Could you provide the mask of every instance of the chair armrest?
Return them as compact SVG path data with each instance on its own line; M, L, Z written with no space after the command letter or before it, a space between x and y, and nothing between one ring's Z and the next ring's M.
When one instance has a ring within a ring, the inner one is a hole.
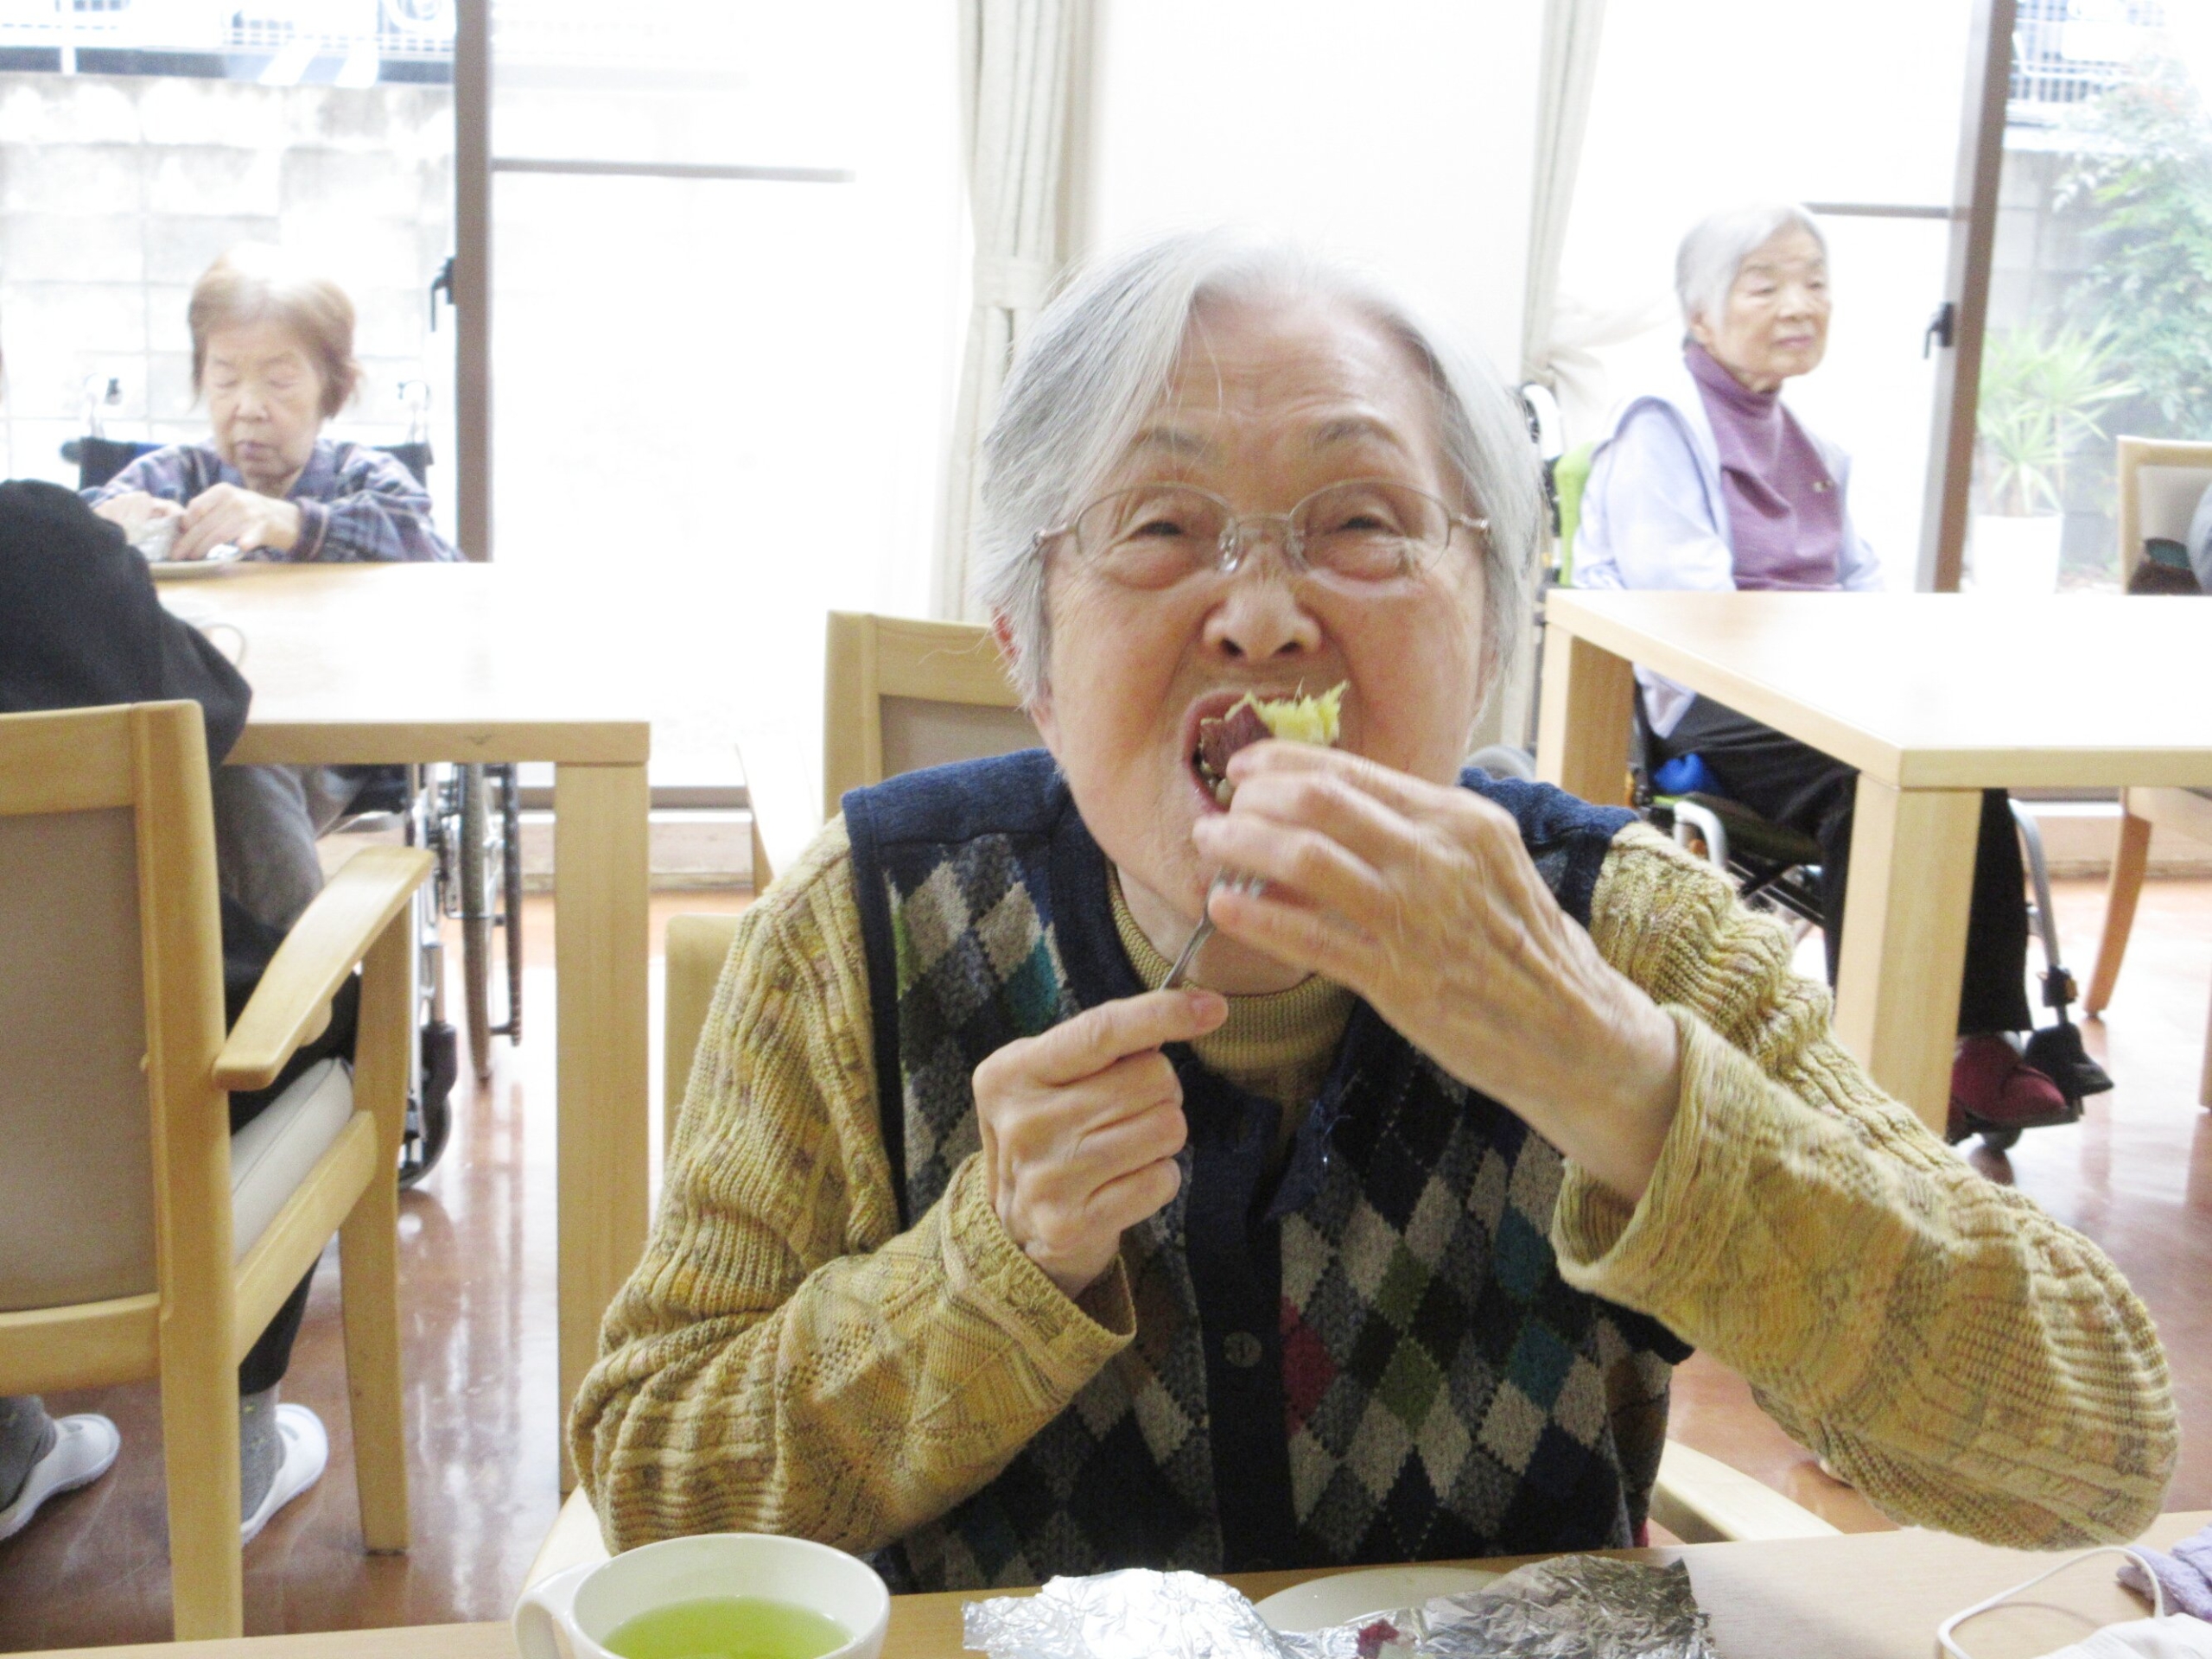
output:
M1751 1477L1674 1440L1665 1442L1656 1483L1650 1499L1650 1517L1687 1543L1794 1538L1835 1535L1840 1529Z
M301 1045L320 1030L333 995L386 927L406 911L412 895L433 868L430 855L419 849L374 847L364 849L342 867L299 918L279 948L215 1060L213 1077L217 1087L233 1091L268 1087Z

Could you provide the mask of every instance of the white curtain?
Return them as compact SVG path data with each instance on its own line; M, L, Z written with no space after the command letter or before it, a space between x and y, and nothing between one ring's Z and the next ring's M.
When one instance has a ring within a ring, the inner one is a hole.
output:
M1560 302L1560 277L1603 29L1606 0L1547 0L1543 27L1529 237L1522 313L1521 378L1554 388L1565 412L1593 396L1590 388L1576 383L1594 377L1596 366L1590 347L1611 342L1588 336L1611 332L1608 323L1579 314L1576 307Z
M971 615L969 579L982 439L993 418L1014 348L1033 319L1067 255L1071 113L1077 103L1072 78L1084 67L1085 0L959 0L963 105L974 255L971 311L950 442L950 470L934 596L935 613L950 618Z

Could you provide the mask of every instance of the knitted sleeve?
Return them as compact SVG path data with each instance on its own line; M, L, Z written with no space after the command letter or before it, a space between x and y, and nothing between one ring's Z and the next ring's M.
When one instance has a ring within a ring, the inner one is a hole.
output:
M2177 1427L2165 1359L2147 1313L2107 1256L2014 1190L1984 1179L1904 1107L1880 1093L1833 1035L1827 989L1793 976L1784 931L1743 908L1725 880L1643 825L1630 825L1612 844L1593 900L1592 932L1602 953L1675 1018L1682 1039L1680 1109L1647 1194L1633 1209L1571 1166L1555 1212L1554 1241L1568 1281L1650 1315L1746 1376L1767 1411L1892 1516L2008 1546L2049 1548L2133 1538L2157 1513L2177 1453Z
M934 1207L900 1233L877 1116L866 972L848 847L841 820L743 917L701 1039L655 1224L642 1260L606 1316L600 1361L586 1378L570 1422L571 1448L613 1548L706 1530L775 1531L861 1551L893 1541L982 1486L1130 1339L1135 1321L1121 1268L1075 1304L1012 1243L988 1200L982 1166L971 1157Z

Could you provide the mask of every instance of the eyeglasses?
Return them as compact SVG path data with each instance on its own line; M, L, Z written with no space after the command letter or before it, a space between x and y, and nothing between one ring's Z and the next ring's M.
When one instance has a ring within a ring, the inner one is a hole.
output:
M1356 587L1401 580L1432 564L1448 546L1454 529L1486 532L1489 521L1457 513L1433 495L1388 480L1353 480L1331 484L1305 497L1287 513L1237 515L1227 500L1194 486L1160 482L1114 492L1090 503L1064 526L1038 533L1033 543L1040 550L1057 538L1071 537L1078 557L1109 580L1130 588L1157 590L1205 572L1235 573L1248 556L1252 532L1260 526L1279 526L1284 558L1291 569Z

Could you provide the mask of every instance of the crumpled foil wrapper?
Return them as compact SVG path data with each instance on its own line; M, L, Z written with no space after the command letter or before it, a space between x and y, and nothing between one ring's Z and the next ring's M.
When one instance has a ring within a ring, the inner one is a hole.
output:
M1688 1568L1681 1562L1662 1566L1573 1554L1524 1567L1470 1595L1431 1601L1424 1611L1427 1629L1416 1650L1422 1659L1717 1659L1706 1616L1695 1603Z
M1421 1608L1382 1610L1349 1624L1312 1633L1284 1634L1271 1630L1241 1592L1202 1574L1131 1569L1090 1577L1053 1579L1033 1598L1002 1598L965 1605L965 1647L998 1659L1715 1659L1706 1617L1695 1604L1687 1568L1577 1555L1531 1564L1465 1596L1434 1599Z
M964 1605L964 1646L1002 1659L1282 1659L1281 1643L1246 1598L1230 1586L1197 1573L1127 1569L1090 1577L1054 1577L1033 1598L1001 1598Z

